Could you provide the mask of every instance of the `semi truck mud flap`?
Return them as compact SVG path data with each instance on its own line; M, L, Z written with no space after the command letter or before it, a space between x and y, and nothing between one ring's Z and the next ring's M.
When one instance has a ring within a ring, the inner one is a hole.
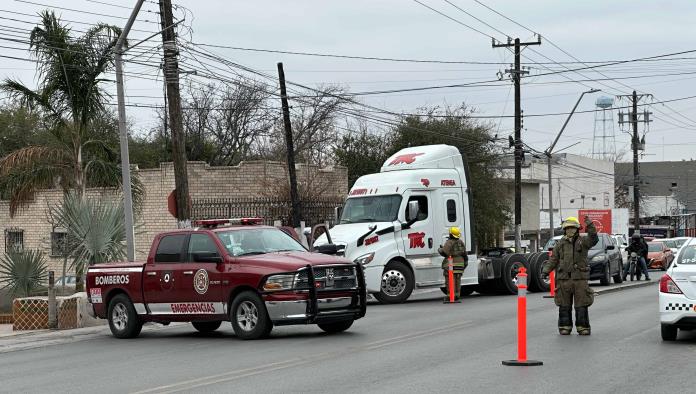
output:
M495 273L493 263L494 262L490 259L483 258L479 260L478 271L479 283L488 280L495 279Z

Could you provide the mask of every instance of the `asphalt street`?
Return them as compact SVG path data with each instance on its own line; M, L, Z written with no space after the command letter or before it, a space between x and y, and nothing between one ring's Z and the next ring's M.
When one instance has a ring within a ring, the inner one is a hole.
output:
M510 367L501 365L501 361L516 357L516 296L469 296L461 304L443 305L437 292L402 305L370 305L367 315L344 334L328 335L311 325L275 328L270 339L258 341L236 340L229 323L212 335L200 335L187 324L146 331L135 340L117 340L105 333L40 348L0 353L0 392L158 392L319 393L427 393L434 392L519 393L586 392L603 393L668 393L692 391L696 381L692 368L696 346L696 334L682 332L677 343L664 343L660 340L657 306L657 283L649 286L599 295L590 310L593 333L591 337L558 336L556 326L557 310L552 301L531 293L528 299L529 358L544 361L541 367Z

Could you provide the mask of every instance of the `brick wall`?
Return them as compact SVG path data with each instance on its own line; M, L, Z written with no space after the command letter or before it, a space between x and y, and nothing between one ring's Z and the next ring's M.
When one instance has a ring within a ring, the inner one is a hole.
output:
M203 162L188 162L189 188L192 199L238 197L269 197L269 185L287 183L287 168L283 163L268 161L253 161L230 167L211 167ZM143 203L141 215L136 221L136 259L142 259L147 255L153 237L159 232L176 228L176 221L167 211L167 198L174 188L174 173L172 163L161 163L160 168L139 170L138 175L144 186L146 195ZM62 192L58 190L45 190L37 194L34 201L25 207L11 219L9 215L9 202L0 200L0 227L2 231L0 243L0 254L5 252L5 230L15 228L23 230L24 244L25 249L40 249L45 252L49 262L49 269L55 270L57 277L62 273L62 258L50 256L52 227L48 219L49 206L54 206L62 202ZM302 164L297 166L298 180L301 188L310 189L316 184L322 191L322 196L328 198L343 198L348 192L347 168L343 167L321 168ZM120 198L114 192L91 190L87 194L95 196L105 193L116 198Z

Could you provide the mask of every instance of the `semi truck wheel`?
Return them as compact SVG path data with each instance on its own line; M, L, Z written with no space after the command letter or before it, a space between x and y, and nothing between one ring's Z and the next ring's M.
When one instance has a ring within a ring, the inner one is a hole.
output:
M142 328L142 323L139 318L130 299L124 294L117 294L110 302L108 308L107 316L110 329L114 337L119 338L133 338L138 336Z
M346 330L352 326L354 320L344 320L346 321L341 321L330 323L322 323L318 324L319 328L328 333L337 333L342 332Z
M530 291L539 292L550 292L550 279L543 279L543 270L544 266L548 260L548 252L539 252L539 254L535 257L529 261L530 272L529 281L530 287Z
M202 333L207 333L212 332L218 329L221 325L222 321L204 321L200 322L192 322L193 327L198 331Z
M255 293L251 291L244 291L235 297L230 310L230 321L237 337L242 339L249 340L257 339L265 337L269 335L273 327L262 299Z
M505 294L510 294L514 295L517 294L517 275L522 267L525 267L529 271L527 262L523 254L511 254L504 257L501 272L501 276L499 280L499 290Z
M410 269L404 263L397 261L390 261L385 267L381 282L380 292L375 294L375 298L381 303L387 304L400 303L404 302L411 294L414 288L414 278Z

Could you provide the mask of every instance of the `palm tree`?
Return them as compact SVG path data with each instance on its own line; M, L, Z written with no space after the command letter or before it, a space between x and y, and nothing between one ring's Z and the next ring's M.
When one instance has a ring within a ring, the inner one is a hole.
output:
M78 274L78 281L76 290L79 291L83 282L81 276L84 271L85 265L89 265L122 260L125 256L124 242L125 238L124 209L122 203L116 203L107 197L93 198L78 195L74 192L68 192L64 197L63 203L59 206L50 208L50 215L53 222L66 230L66 239L70 249L66 251L70 269L74 268Z
M31 296L46 281L48 277L46 261L43 253L37 250L26 250L24 251L11 251L0 259L0 284L2 289L9 288L10 292L13 297L24 297Z
M41 15L42 23L33 29L30 36L30 50L38 61L37 71L41 82L35 91L16 80L6 79L0 84L0 88L22 104L41 113L48 129L48 137L41 143L20 148L0 159L0 191L2 197L10 200L10 214L14 215L19 207L31 200L38 189L60 186L64 191L73 190L80 196L84 194L86 187L114 187L120 185L120 170L116 153L95 129L109 116L104 106L108 95L102 88L104 80L101 76L113 68L113 49L121 30L117 27L104 24L95 25L79 38L72 37L70 28L62 24L53 11L43 11Z

